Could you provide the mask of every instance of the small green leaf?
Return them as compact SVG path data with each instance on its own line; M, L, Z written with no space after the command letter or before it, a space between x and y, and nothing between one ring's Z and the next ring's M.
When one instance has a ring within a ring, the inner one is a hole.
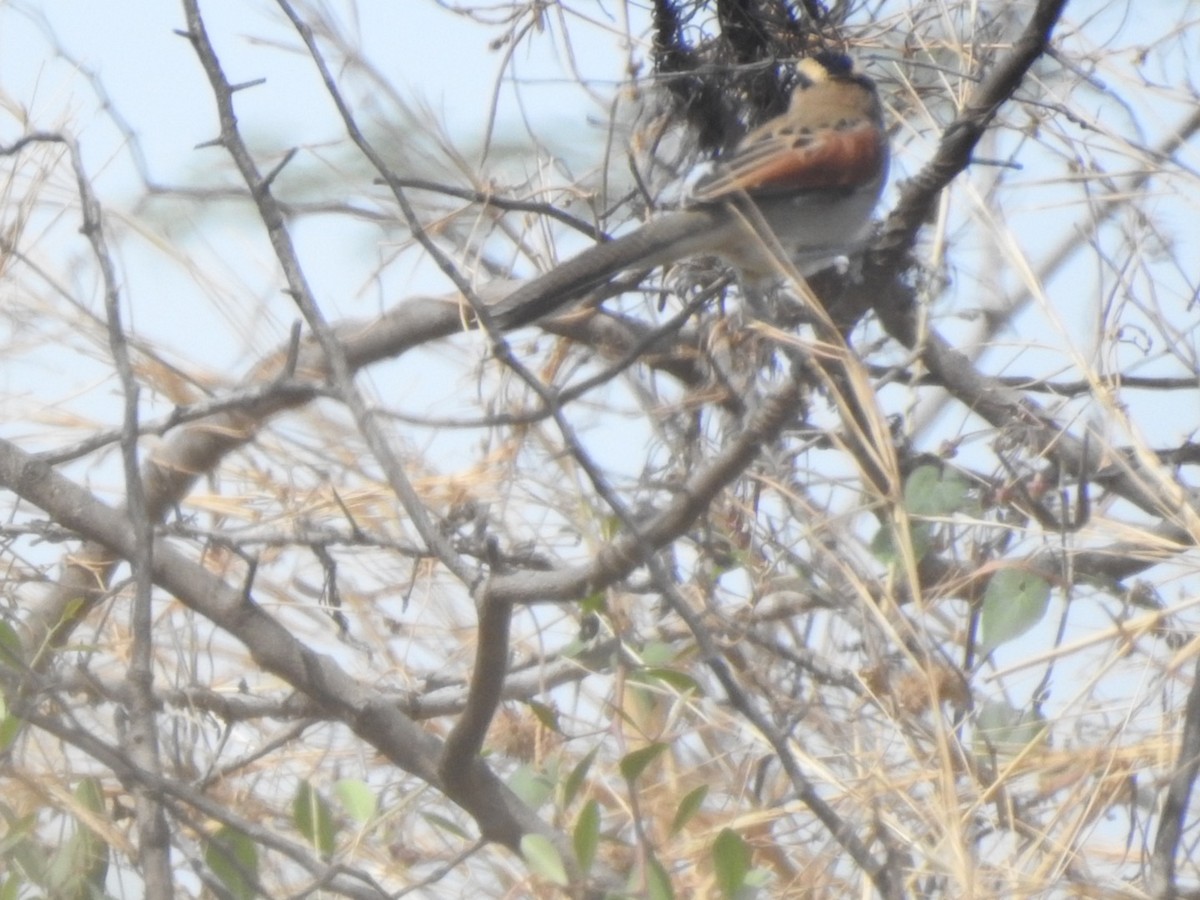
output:
M671 644L657 641L650 641L642 649L640 655L642 663L645 667L652 667L663 666L673 661L676 655L676 649Z
M293 821L297 829L314 847L323 856L332 855L335 845L335 828L331 811L328 802L305 780L300 785L293 801Z
M647 858L646 871L647 897L651 900L674 900L674 894L670 879L665 869L655 856L652 854Z
M946 466L922 465L913 470L908 477L905 484L904 499L906 511L913 516L941 517L962 511L968 507L970 484L960 473Z
M65 898L82 898L89 895L89 886L103 888L104 878L108 878L108 846L81 824L77 824L76 830L51 853L44 877L44 886L50 896Z
M1014 758L1033 741L1046 741L1045 718L1031 710L1019 710L1002 700L989 700L983 703L976 716L975 724L974 749L978 758L990 759L993 754L1003 758Z
M104 814L105 810L102 786L97 778L89 777L81 780L74 792L75 799L86 809L94 813Z
M101 893L108 873L110 849L104 841L88 827L83 818L77 816L72 834L55 849L45 869L45 884L51 897L86 897L94 890ZM105 814L102 786L97 778L83 778L73 793L73 797L82 809L102 818Z
M697 694L701 693L699 684L692 676L674 669L659 667L650 667L638 671L643 678L658 680L681 692L693 692Z
M607 594L603 591L599 591L584 597L580 604L580 618L592 614L598 615L606 611L606 602Z
M561 734L557 711L547 705L530 699L527 704L531 711L542 726L553 732Z
M540 808L553 793L555 784L551 778L528 765L522 765L515 770L509 778L507 782L508 787L528 806L534 809Z
M578 794L597 755L600 746L596 746L573 768L564 782L563 795L563 806L569 806Z
M615 515L611 515L603 518L600 524L600 534L605 541L611 541L620 533L621 527L620 519Z
M89 606L86 596L74 596L67 601L63 606L63 612L59 620L62 623L66 623L76 619L83 610Z
M561 857L554 845L544 835L534 834L526 834L521 838L520 847L523 856L531 871L561 887L567 887L569 883Z
M980 617L980 656L985 657L1003 644L1025 633L1042 620L1048 608L1050 593L1050 584L1036 574L1013 566L997 572L990 581L984 595Z
M888 565L899 562L904 556L899 552L896 537L897 526L885 524L877 530L870 544L871 553L881 562ZM930 522L910 520L908 531L914 560L921 561L933 545L933 526Z
M969 482L954 470L942 466L922 465L912 471L905 483L904 507L913 520L909 521L908 538L911 543L912 558L920 562L934 545L935 523L919 520L925 517L944 517L969 507ZM882 562L890 565L904 558L897 536L897 530L894 525L885 524L877 530L871 541L871 552Z
M258 877L258 860L257 847L253 840L240 830L224 826L208 839L205 851L205 861L212 871L236 900L252 900L258 894L254 886Z
M0 664L18 666L22 664L24 657L24 648L18 635L8 622L0 620Z
M0 752L7 750L15 741L20 734L24 726L24 721L12 715L5 715L0 721Z
M0 884L0 900L18 900L24 881L17 873L12 874Z
M733 829L725 828L719 834L714 843L712 852L717 881L723 895L732 900L745 883L746 876L750 869L750 851L742 838Z
M581 870L585 873L589 871L595 856L599 840L601 818L597 801L593 799L586 803L578 816L573 834L573 840L574 850Z
M768 885L773 879L773 872L760 866L752 869L748 872L744 881L744 885L743 894L749 893L753 894L753 892Z
M709 789L709 785L701 785L686 794L679 804L670 827L670 834L677 834L700 809Z
M449 819L434 813L424 813L423 818L436 827L464 840L471 840L471 835L456 823Z
M638 671L631 672L626 684L626 709L622 712L628 716L627 720L636 730L640 730L640 723L654 717L669 701L663 697L662 689L658 686L652 687L647 684Z
M654 760L658 758L667 748L666 743L654 743L627 754L620 762L619 767L622 775L628 782L634 782Z
M893 535L893 529L886 524L879 527L871 539L869 547L870 551L877 559L886 564L890 564L896 561L897 557Z
M0 837L0 859L7 859L14 849L29 838L33 831L35 818L32 814L19 817L6 805L0 803L0 813L6 822L6 830Z
M366 783L358 779L341 779L335 783L334 790L347 814L357 822L364 823L370 820L374 815L377 809L377 800L373 792Z
M7 830L0 842L0 859L8 863L9 870L15 873L21 869L33 882L42 883L46 878L47 866L46 851L36 840L37 816L32 813L20 817L5 805L0 804L0 812Z

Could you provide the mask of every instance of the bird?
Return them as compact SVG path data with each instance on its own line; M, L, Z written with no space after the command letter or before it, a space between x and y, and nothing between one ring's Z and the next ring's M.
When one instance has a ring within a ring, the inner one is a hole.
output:
M488 310L492 321L501 332L517 328L555 312L625 270L648 269L696 256L717 255L737 269L744 282L756 285L781 277L779 253L803 274L811 274L838 257L861 247L888 173L889 152L881 102L873 80L857 71L848 55L825 50L800 61L796 67L797 83L785 112L746 133L728 156L717 161L709 173L697 180L684 207L653 219L630 233L589 248L512 291Z

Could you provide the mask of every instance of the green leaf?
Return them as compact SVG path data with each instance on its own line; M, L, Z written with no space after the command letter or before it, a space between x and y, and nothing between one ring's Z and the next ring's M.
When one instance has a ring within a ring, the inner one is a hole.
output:
M0 859L7 859L14 849L27 840L33 832L36 817L32 814L19 817L6 805L0 803L0 812L6 823L6 830L0 837Z
M533 809L539 809L553 793L555 785L554 779L528 765L522 765L516 769L508 779L507 785L525 804Z
M970 507L970 483L959 473L947 467L931 465L922 465L913 470L905 481L904 506L910 517L908 532L913 558L918 562L926 556L934 544L935 523L920 520L924 518L945 517ZM889 565L899 561L905 556L900 551L895 527L886 524L877 530L871 541L871 552L882 562Z
M563 806L569 806L578 794L597 755L600 746L596 746L572 769L565 781L563 789Z
M205 851L205 862L230 893L237 900L251 900L258 895L254 887L258 877L258 856L256 843L242 831L228 826L224 826L208 839Z
M44 848L36 840L37 816L34 812L21 817L4 805L0 804L0 812L7 830L0 842L0 860L6 861L10 870L15 872L20 868L34 883L43 883L47 880L48 862Z
M680 802L670 827L670 835L677 834L700 809L709 789L709 785L701 785L688 793Z
M557 711L545 704L532 700L528 700L527 705L539 722L544 727L555 733L561 734Z
M640 677L639 671L631 672L626 682L625 707L620 713L635 731L640 731L646 721L655 718L670 701L664 697L660 686L651 687Z
M660 681L681 692L693 692L697 694L701 693L699 684L692 676L674 669L659 667L651 667L639 670L638 674L644 678Z
M757 890L766 886L773 880L773 872L760 866L752 869L748 872L744 881L743 895L749 894L753 895Z
M968 509L970 484L959 472L946 466L922 465L913 470L908 477L905 484L904 499L906 511L913 516L942 517Z
M0 884L0 900L18 900L21 889L24 885L24 881L17 873L12 874Z
M295 827L314 847L323 856L330 856L333 852L335 844L335 828L331 811L328 802L305 780L300 785L293 801L293 819Z
M89 777L81 780L74 792L74 799L90 812L98 814L104 814L105 810L102 786L97 778Z
M0 752L7 750L15 741L20 734L25 724L22 720L12 715L4 715L0 722Z
M24 659L24 648L18 635L8 622L0 620L0 663L12 666L20 666Z
M621 527L620 519L615 515L611 515L603 518L600 524L600 534L605 541L611 541L620 533Z
M667 749L667 745L663 743L654 743L634 751L625 756L619 763L620 772L625 779L630 782L636 781L646 768Z
M655 855L650 854L647 860L646 871L647 897L651 900L674 900L675 895L668 874Z
M599 840L601 818L597 801L593 799L586 803L578 816L573 834L573 846L581 870L585 873L589 871L595 856Z
M83 883L102 890L106 879L109 866L110 849L107 843L80 819L71 841L79 843L79 855L77 872ZM90 777L82 780L74 792L75 799L86 809L100 818L108 819L102 786L98 778Z
M102 893L108 870L110 849L104 841L88 827L83 817L76 817L75 827L70 837L60 844L52 855L45 869L45 885L50 896L66 898L83 898L95 893ZM84 778L73 792L74 799L81 808L98 817L105 817L104 799L101 784L97 778Z
M585 597L580 604L580 618L590 614L601 614L606 611L607 607L606 603L607 595L605 591L599 591Z
M671 644L657 641L650 641L641 649L640 658L644 667L654 667L663 666L673 661L676 655L676 650Z
M561 887L568 887L569 881L561 857L554 845L544 835L534 834L527 834L521 838L520 846L521 852L531 871Z
M897 557L891 526L882 525L875 532L869 544L870 552L883 563L889 564L895 561Z
M1001 569L990 580L984 595L980 617L980 656L985 657L1003 644L1025 633L1042 620L1048 608L1050 593L1050 584L1036 574L1016 567Z
M472 836L455 822L449 819L434 813L425 813L422 817L436 827L464 840L471 840Z
M712 849L716 879L724 897L733 899L745 883L746 876L750 869L750 851L742 838L733 829L725 828L719 834Z
M1032 710L1019 710L1002 700L989 700L983 703L976 716L973 746L977 757L981 759L990 759L993 754L1002 758L1013 758L1025 749L1033 741L1046 741L1046 719Z
M895 526L885 524L878 529L872 539L870 549L873 555L883 563L890 565L899 561L903 558L897 547ZM913 557L918 563L928 553L933 544L933 527L931 523L922 521L910 521L908 531L911 542Z
M374 816L377 809L377 800L373 792L366 783L358 779L341 779L334 784L334 791L349 816L357 822L366 823Z

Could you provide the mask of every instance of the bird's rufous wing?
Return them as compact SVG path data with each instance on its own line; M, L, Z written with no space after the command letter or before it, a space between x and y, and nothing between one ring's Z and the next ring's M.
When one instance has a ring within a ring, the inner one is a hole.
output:
M691 196L695 202L709 202L724 199L743 191L752 196L794 193L825 189L849 189L869 183L878 177L884 163L885 151L879 130L868 118L839 122L835 127L816 129L798 128L784 124L774 129L751 134L732 156L721 162L712 174L698 182Z

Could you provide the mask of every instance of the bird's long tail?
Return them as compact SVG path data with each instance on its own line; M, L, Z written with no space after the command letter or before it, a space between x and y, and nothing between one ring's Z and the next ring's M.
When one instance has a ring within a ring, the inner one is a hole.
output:
M566 305L609 281L621 271L662 265L699 253L720 251L714 245L714 235L725 221L721 209L700 207L672 213L657 218L629 234L591 247L544 274L524 283L489 310L496 325L503 330L514 329L561 310Z

